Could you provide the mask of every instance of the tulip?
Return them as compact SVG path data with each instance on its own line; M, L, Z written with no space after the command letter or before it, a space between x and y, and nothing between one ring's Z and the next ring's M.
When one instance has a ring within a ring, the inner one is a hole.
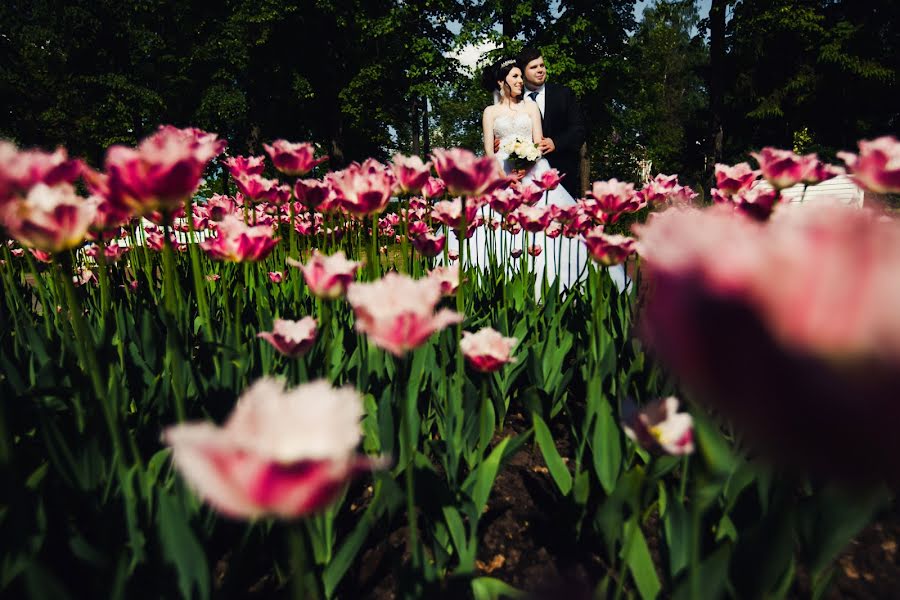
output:
M541 245L536 244L528 246L528 252L532 257L536 257L541 255L543 249Z
M694 452L693 433L693 418L687 413L678 413L679 402L676 397L672 396L652 402L639 410L632 404L626 404L623 420L623 428L627 436L647 450L657 451L676 456L690 454Z
M141 142L137 149L120 146L110 146L106 156L106 169L109 176L109 188L110 200L115 204L131 209L141 216L157 210L169 213L183 206L185 200L193 195L210 160L223 151L225 142L217 139L214 134L207 134L195 129L177 129L171 126L162 126L158 131Z
M73 186L67 183L60 183L52 187L42 183L36 183L28 192L25 198L15 199L0 206L0 221L10 235L23 245L52 253L56 253L76 247L83 242L96 213L96 205L78 196Z
M551 214L546 207L538 206L531 206L523 205L518 208L514 214L517 222L527 231L534 233L544 231L550 223Z
M74 183L86 167L79 160L69 160L65 149L61 148L50 154L39 150L20 151L11 142L0 141L0 207L14 195L24 195L39 182L51 187L59 183Z
M273 238L272 228L264 225L248 226L237 217L229 214L218 226L218 233L216 237L205 240L200 243L201 248L214 258L234 262L254 262L265 258L275 246L278 240Z
M71 278L75 287L80 287L88 283L92 283L96 284L98 280L96 274L91 270L85 267L77 267L75 275Z
M394 186L394 178L390 171L375 161L368 161L362 165L353 164L341 171L329 174L329 180L336 193L336 197L341 207L356 216L364 216L381 213L389 202Z
M29 249L29 250L33 257L40 262L44 263L48 263L52 262L52 254L33 248ZM21 248L12 250L14 256L17 256L16 251L17 249L19 252L18 256L22 255L23 251Z
M670 175L658 174L655 178L646 183L640 192L641 196L645 202L652 203L658 203L665 202L674 189L678 186L677 181L677 175Z
M440 291L443 296L451 296L457 292L460 283L459 276L459 265L454 265L447 267L437 267L428 273L428 276L438 282L440 287Z
M259 175L251 174L247 175L242 175L234 180L240 192L246 197L256 202L272 201L276 200L281 192L281 185L277 180L267 179Z
M283 280L283 272L279 271L269 271L268 276L270 282L277 284L281 283Z
M398 357L422 344L434 333L463 320L463 316L446 308L435 312L435 308L441 298L441 283L432 278L415 280L391 271L381 279L370 283L352 283L348 289L347 298L355 313L357 330L366 334L373 343Z
M265 167L265 158L262 156L251 156L247 157L241 156L227 158L224 163L233 179L237 179L243 176L252 175L261 175Z
M607 181L596 181L588 195L593 198L593 202L584 205L601 223L615 223L623 213L636 212L645 206L645 201L635 192L633 184L618 181L614 178Z
M207 274L205 277L206 280L210 282L214 282L219 280L220 278L221 280L221 275L217 274Z
M288 265L300 268L307 286L312 294L318 297L326 299L334 299L344 295L349 284L353 281L361 263L347 259L343 251L339 251L332 255L325 256L315 249L311 258L305 265L291 258L286 261Z
M642 317L642 338L683 382L740 428L754 448L775 458L845 477L888 477L896 480L900 471L900 438L883 426L900 419L900 314L900 285L900 224L880 222L876 214L867 210L819 204L788 206L766 224L740 218L720 209L665 211L638 228L642 256L650 285Z
M400 154L396 154L393 159L392 169L399 191L408 195L419 193L430 178L430 170L431 162L425 163L417 156L411 156L407 157Z
M432 210L431 217L453 229L459 229L462 225L462 209L463 203L462 198L456 198L453 200L446 200L437 202ZM471 224L476 218L479 207L477 202L470 201L465 203L466 211L466 223Z
M620 264L636 251L637 240L621 235L609 235L604 233L601 226L587 232L583 238L591 257L595 260L605 266L610 266Z
M477 157L467 150L456 148L450 150L436 149L432 155L436 172L445 183L450 194L456 196L464 195L471 196L486 194L504 184L506 180L502 173L496 160L492 157Z
M446 185L440 178L430 177L422 188L423 195L427 198L437 198L443 196L446 190Z
M291 357L296 357L306 353L312 346L317 336L317 321L311 317L305 317L299 321L279 319L274 320L272 332L258 332L257 337L265 340L282 354Z
M514 248L510 250L510 254L511 258L516 259L520 258L523 254L523 250L520 248Z
M512 187L495 190L489 197L488 201L492 209L503 215L505 215L518 208L524 202L518 188Z
M733 166L717 163L715 166L715 175L717 188L723 193L727 195L734 194L750 187L757 179L759 173L751 168L749 163L744 162Z
M327 160L327 156L318 159L314 157L315 149L311 143L292 143L281 139L273 142L271 146L267 144L262 145L273 162L277 170L289 176L297 177L305 175L319 164Z
M543 198L545 190L535 183L533 182L528 182L526 183L516 183L515 188L521 198L521 202L527 205L533 205Z
M326 181L321 181L314 179L299 179L295 182L294 189L294 195L298 201L312 211L327 201L336 197L336 195L330 184Z
M838 157L846 163L853 179L860 187L872 192L882 194L893 194L900 193L900 143L894 136L884 136L873 140L863 140L858 143L859 149L859 155L845 152L838 153Z
M765 147L758 153L750 153L759 162L761 174L775 190L785 189L804 181L808 173L814 172L818 160L815 154L800 156L789 150L783 150L770 147Z
M430 232L418 236L412 240L413 247L422 255L429 258L434 257L442 252L446 241L446 236L442 235L436 235Z
M538 185L545 191L553 190L558 187L565 175L561 175L557 169L551 169L541 174L537 181Z
M504 365L517 360L510 355L513 348L519 341L513 337L505 337L500 333L489 327L480 329L476 334L464 330L460 344L460 349L466 359L472 367L481 372L493 372L498 370Z
M711 194L715 203L728 205L747 216L758 221L764 221L769 218L780 199L780 194L776 190L757 185L744 189L733 195L724 195L713 189Z
M287 392L277 380L264 378L254 384L242 394L224 426L218 427L209 423L188 423L169 427L163 434L163 441L171 447L173 464L197 494L221 513L236 518L252 519L268 515L290 519L321 511L336 499L346 484L356 474L381 464L355 452L362 435L360 420L364 413L361 395L350 388L335 389L323 380L303 384Z

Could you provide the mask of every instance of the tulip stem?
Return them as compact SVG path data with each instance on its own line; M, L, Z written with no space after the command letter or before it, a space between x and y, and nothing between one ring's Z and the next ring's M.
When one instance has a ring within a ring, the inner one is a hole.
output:
M295 600L317 600L322 598L315 572L310 563L307 536L304 532L303 523L297 522L289 526L289 548L294 571L291 579L292 595Z

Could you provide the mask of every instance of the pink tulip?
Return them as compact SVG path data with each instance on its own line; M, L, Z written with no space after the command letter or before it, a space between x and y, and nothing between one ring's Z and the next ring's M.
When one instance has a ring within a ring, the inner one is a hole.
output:
M514 248L510 250L510 254L511 258L516 259L520 258L523 254L523 250L520 248Z
M436 235L430 232L422 234L412 240L413 247L421 254L426 257L435 257L443 251L447 237L443 235Z
M231 197L215 194L209 199L204 207L209 220L217 222L222 220L227 215L232 214L237 212L237 207L235 201Z
M538 185L545 191L553 190L558 187L565 175L561 175L557 169L551 169L541 174L541 175L537 181Z
M278 240L273 238L273 233L271 227L263 225L249 226L237 217L229 214L218 226L218 236L200 242L201 248L214 258L234 262L253 262L261 260L267 256L275 246Z
M453 229L459 229L462 225L462 213L463 198L454 198L456 199L440 201L435 204L431 214L433 219L444 224ZM479 208L479 204L471 199L465 202L465 212L467 224L471 224L475 219Z
M802 182L806 179L809 173L815 172L818 160L815 154L800 156L789 150L783 150L770 147L765 147L758 153L750 153L759 162L761 174L775 190L781 190Z
M330 184L326 181L321 181L314 179L298 179L294 186L294 194L298 201L312 211L324 203L328 200L334 199L336 195Z
M859 155L845 152L838 153L838 157L846 163L853 179L860 187L872 192L882 194L893 194L900 193L900 143L894 136L884 136L873 140L863 140L858 143L859 149Z
M459 255L458 251L454 250L448 250L448 259L451 261L455 261L459 259Z
M460 345L460 349L471 366L481 372L493 372L498 370L504 365L517 360L510 355L513 348L519 341L513 337L505 337L500 333L489 327L484 327L474 334L464 330Z
M470 151L458 148L449 150L437 149L432 154L435 168L438 174L445 183L450 194L456 196L464 195L469 196L476 196L488 193L507 182L500 169L494 157L477 157Z
M299 321L279 319L274 320L272 332L258 332L257 337L266 340L281 354L291 357L296 357L306 353L312 346L317 336L317 321L311 317L305 317Z
M204 171L210 160L223 151L225 142L217 139L214 134L208 134L195 129L178 129L171 126L162 126L158 131L141 142L137 149L120 146L110 146L106 156L110 200L115 204L129 208L141 216L155 210L170 212L183 207L183 202L195 192Z
M329 175L330 182L336 193L337 200L344 209L356 216L364 216L381 213L389 202L394 187L394 176L382 165L374 161L368 161L362 165L354 163L342 171L334 172Z
M325 256L315 250L312 256L305 265L291 258L286 261L288 265L300 268L307 286L312 294L318 297L326 299L334 299L344 295L347 291L348 285L353 281L361 263L347 259L343 251L339 251L332 255Z
M543 250L542 246L538 244L533 245L529 245L527 252L533 257L540 256Z
M408 231L410 239L414 239L419 236L428 234L433 232L425 221L415 221L409 223Z
M23 245L54 253L74 248L83 242L96 213L96 205L78 196L73 186L67 183L60 183L52 187L42 183L32 186L24 198L18 198L0 206L0 222L11 236Z
M677 175L670 175L658 174L655 178L647 182L641 190L640 193L645 202L652 203L661 203L666 201L674 189L678 186L677 179Z
M440 178L430 177L422 188L423 195L427 198L438 198L444 195L446 189L446 185Z
M407 157L400 154L396 154L393 159L392 170L400 192L407 195L419 193L430 178L430 170L431 162L425 163L417 156L411 156Z
M269 281L276 284L282 283L284 277L283 272L279 271L270 271L268 274Z
M349 480L356 474L382 464L355 452L362 434L360 422L364 413L361 396L350 388L334 389L324 380L306 383L286 392L281 382L266 378L258 381L242 394L224 426L218 427L209 423L188 423L169 427L163 434L163 441L171 447L173 464L198 495L223 514L237 518L252 519L268 515L291 519L321 511L334 501Z
M610 235L604 233L602 227L598 227L585 233L584 238L588 251L593 259L605 266L610 266L620 264L636 251L637 240L621 235Z
M776 190L757 185L744 189L733 195L723 195L714 188L711 195L715 203L728 205L747 216L759 221L764 221L769 218L780 198Z
M265 168L265 158L262 156L238 156L227 158L224 163L233 179L237 179L243 176L254 175L261 175Z
M210 282L214 282L219 280L221 279L221 275L217 274L207 274L205 277L206 280Z
M518 208L514 214L517 222L527 231L534 233L544 231L550 223L551 214L546 207L540 206L531 206L523 205Z
M435 308L441 298L441 284L436 279L430 278L415 280L391 271L381 279L370 283L355 283L350 285L346 296L356 315L356 329L367 335L372 342L396 356L400 356L422 344L434 333L463 320L463 316L445 308L435 312Z
M81 161L68 159L65 149L61 148L50 154L39 150L20 151L14 144L0 140L0 207L14 195L26 195L31 188L39 183L51 186L61 183L74 183L85 168Z
M900 224L881 221L870 211L819 203L786 207L764 225L718 210L666 210L639 228L642 256L651 286L642 318L643 336L655 353L692 389L743 429L756 450L766 451L779 460L793 460L847 477L886 476L896 480L900 470L900 437L883 427L900 419L900 299Z
M587 194L593 198L593 202L586 205L601 223L615 223L622 214L638 211L646 205L645 201L635 192L633 184L618 181L614 178L607 181L600 181L594 182L591 191Z
M98 280L96 274L91 270L85 267L78 267L75 274L72 278L75 287L80 287L89 283L97 284Z
M437 267L428 273L428 276L438 282L440 287L440 291L443 296L453 296L457 291L460 283L459 274L459 265L454 265L447 267Z
M540 201L544 196L545 190L535 183L531 182L523 183L519 182L514 186L521 198L521 202L527 205L532 205Z
M272 201L278 198L280 191L281 185L277 180L267 179L259 175L251 174L246 175L242 175L234 180L241 194L257 203L268 201Z
M492 209L503 215L505 215L518 208L523 202L522 196L517 187L512 187L496 190L490 194L488 201Z
M723 193L728 195L736 193L749 188L757 178L760 172L753 170L748 163L744 162L733 166L722 164L715 164L715 175L717 188Z
M29 250L33 257L40 262L44 263L48 263L52 262L52 254L33 248L29 249ZM22 249L17 249L21 253L17 256L21 256ZM16 250L13 250L13 255L16 256Z
M320 163L327 161L328 157L315 158L315 149L311 143L291 143L282 139L274 141L272 145L262 144L265 150L279 171L289 176L298 177L305 175Z
M563 230L562 226L556 222L552 222L545 231L546 236L551 239L556 239L562 234Z
M693 418L687 413L678 413L679 403L677 397L671 396L650 403L639 410L632 404L626 405L623 418L623 428L627 436L647 450L657 451L676 456L690 454L694 452L693 433Z

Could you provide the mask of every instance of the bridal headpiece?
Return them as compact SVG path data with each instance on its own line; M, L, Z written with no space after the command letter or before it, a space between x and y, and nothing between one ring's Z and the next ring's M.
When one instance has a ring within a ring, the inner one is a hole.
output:
M501 69L511 65L515 65L516 61L515 59L508 59L501 62L500 67Z

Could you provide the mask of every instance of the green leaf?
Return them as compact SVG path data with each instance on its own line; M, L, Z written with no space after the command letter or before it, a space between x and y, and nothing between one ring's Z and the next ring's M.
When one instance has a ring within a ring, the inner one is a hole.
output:
M668 550L670 575L674 577L688 566L690 558L690 545L691 541L690 520L689 514L673 493L668 500L666 513L664 517L664 533Z
M471 495L474 504L476 517L481 515L487 503L494 481L499 470L500 464L504 454L505 449L511 438L507 437L497 444L486 460L479 465L475 473L474 486Z
M526 594L498 579L489 577L479 577L473 579L471 583L473 596L477 600L498 600L501 598L523 598Z
M157 523L165 561L173 565L177 574L178 586L183 598L193 598L195 590L198 598L207 599L210 595L210 576L207 561L202 546L197 540L190 526L183 505L168 493L162 492L158 494L158 510Z
M632 519L625 523L624 529L625 543L622 553L622 558L626 562L641 596L645 600L654 600L660 592L661 587L648 546L636 518Z
M547 426L537 413L532 413L534 425L535 437L541 450L543 457L552 477L563 495L568 495L573 483L572 476L557 449L551 434Z
M592 456L594 468L602 487L607 494L611 493L616 485L622 465L621 430L613 415L610 403L599 391L590 390L599 397L589 400L595 404L596 416L591 441Z

